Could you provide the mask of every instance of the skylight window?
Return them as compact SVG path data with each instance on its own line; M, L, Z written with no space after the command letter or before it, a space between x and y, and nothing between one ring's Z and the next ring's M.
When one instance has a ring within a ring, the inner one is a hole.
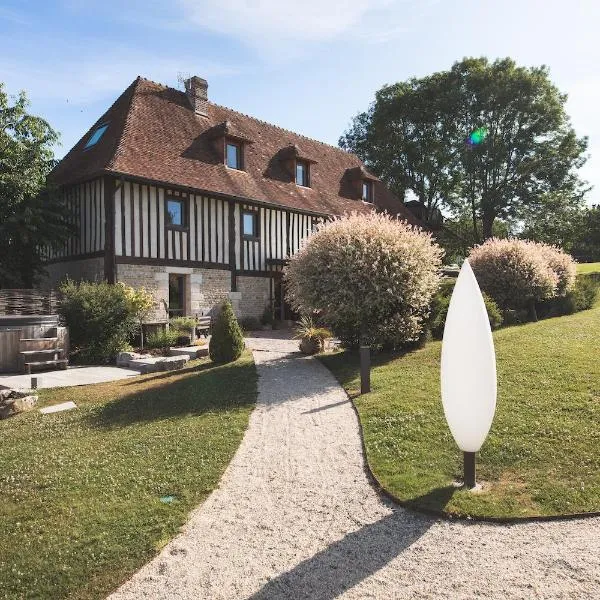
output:
M103 124L96 128L90 137L85 145L85 149L89 148L95 145L100 140L107 129L109 124Z

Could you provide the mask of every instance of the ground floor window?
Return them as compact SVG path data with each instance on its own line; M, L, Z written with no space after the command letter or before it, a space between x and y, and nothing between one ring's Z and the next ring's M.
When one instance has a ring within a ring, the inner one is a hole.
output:
M180 316L184 316L185 312L185 275L180 275L172 273L169 276L169 318Z

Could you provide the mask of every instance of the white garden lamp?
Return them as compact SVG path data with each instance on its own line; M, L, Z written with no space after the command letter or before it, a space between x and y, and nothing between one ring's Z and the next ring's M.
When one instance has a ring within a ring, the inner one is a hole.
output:
M468 259L463 264L451 298L444 329L441 360L441 390L444 413L454 439L464 454L464 486L473 489L476 484L475 467L475 454L481 447L490 429L495 412L497 391L495 354L490 324L482 295Z

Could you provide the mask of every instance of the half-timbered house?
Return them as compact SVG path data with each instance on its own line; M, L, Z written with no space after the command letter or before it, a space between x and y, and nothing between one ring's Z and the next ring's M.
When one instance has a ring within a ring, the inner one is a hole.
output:
M378 179L368 172L357 157L338 148L305 137L207 101L207 81L195 76L186 81L184 92L138 77L58 164L49 179L60 188L79 231L63 247L47 255L48 286L55 286L66 277L124 283L151 290L156 300L155 322L180 314L207 314L226 298L230 298L238 315L260 317L267 306L274 306L277 314L285 313L281 275L286 260L297 251L322 220L353 211L385 210L415 223L415 218Z

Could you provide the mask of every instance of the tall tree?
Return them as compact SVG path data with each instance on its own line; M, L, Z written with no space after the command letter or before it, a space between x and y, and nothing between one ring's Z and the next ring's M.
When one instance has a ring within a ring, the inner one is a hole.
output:
M409 188L429 208L435 203L448 210L460 213L469 212L477 242L492 236L495 221L521 218L525 211L543 210L548 193L560 193L564 199L583 196L586 188L577 176L577 170L585 161L587 138L577 138L565 110L566 97L550 82L547 67L520 68L509 58L489 62L486 58L467 58L454 64L450 71L382 88L368 111L357 116L340 141L342 147L357 152L370 167L400 194Z
M21 92L12 105L0 82L0 287L32 287L43 269L39 248L57 246L71 233L64 207L53 191L45 187L46 177L55 164L52 147L59 137L46 121L27 112L28 102L25 93Z

